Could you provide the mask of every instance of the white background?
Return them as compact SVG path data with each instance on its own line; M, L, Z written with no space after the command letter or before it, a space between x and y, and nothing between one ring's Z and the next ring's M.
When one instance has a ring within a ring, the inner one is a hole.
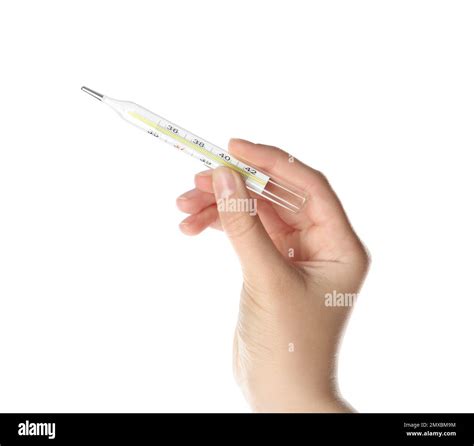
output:
M177 225L183 217L175 207L175 197L193 186L193 174L202 169L196 162L121 121L110 109L79 90L83 84L113 97L136 102L224 147L231 136L280 146L327 175L340 196L355 227L373 255L372 269L345 335L340 361L340 384L344 395L360 412L473 411L473 252L472 171L474 100L474 5L467 1L232 1L86 1L76 2L44 1L3 2L0 11L0 411L248 411L247 406L232 378L231 347L240 289L240 270L225 236L208 230L196 239L181 235Z

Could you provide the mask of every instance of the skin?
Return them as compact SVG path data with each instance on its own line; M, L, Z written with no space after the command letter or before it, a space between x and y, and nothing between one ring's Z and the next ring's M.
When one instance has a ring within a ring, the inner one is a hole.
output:
M222 167L197 174L195 178L195 188L177 198L177 207L189 215L179 226L184 234L197 235L208 227L223 230L229 239L240 261L243 279L239 312L234 341L234 372L236 379L252 409L259 412L349 412L354 409L339 394L337 382L337 356L340 339L351 310L351 306L326 306L326 293L358 293L368 270L369 258L366 250L352 228L339 200L326 179L321 173L294 159L280 149L233 138L229 143L230 154L305 192L308 199L302 211L293 214L265 200L258 199L256 217L247 212L218 210L218 200L258 198L246 189L241 176L230 168Z

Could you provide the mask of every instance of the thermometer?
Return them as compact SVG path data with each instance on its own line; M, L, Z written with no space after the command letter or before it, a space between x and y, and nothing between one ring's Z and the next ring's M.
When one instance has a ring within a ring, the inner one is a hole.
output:
M303 206L306 200L305 194L274 179L263 171L241 161L219 147L133 102L117 100L96 92L86 87L82 87L82 90L114 109L123 119L159 139L173 146L197 159L207 167L212 169L221 166L225 166L241 174L248 189L293 213L298 212Z

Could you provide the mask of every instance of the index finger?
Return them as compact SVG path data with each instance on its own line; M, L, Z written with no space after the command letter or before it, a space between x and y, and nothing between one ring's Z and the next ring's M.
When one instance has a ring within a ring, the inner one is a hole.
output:
M248 163L270 175L273 180L301 190L307 195L307 202L303 210L304 214L309 217L311 221L320 224L326 223L330 220L334 222L348 223L344 210L337 196L322 173L309 167L286 152L276 147L261 144L257 144L241 139L230 139L229 144L229 152L244 162Z

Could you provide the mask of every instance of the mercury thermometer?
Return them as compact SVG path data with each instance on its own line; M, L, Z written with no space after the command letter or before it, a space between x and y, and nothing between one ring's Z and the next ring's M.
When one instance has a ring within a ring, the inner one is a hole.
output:
M212 169L221 166L225 166L241 174L248 189L295 214L302 208L306 200L305 194L274 179L263 171L241 161L219 147L133 102L117 100L96 92L86 87L80 88L90 95L111 107L126 121L197 159L207 167Z

